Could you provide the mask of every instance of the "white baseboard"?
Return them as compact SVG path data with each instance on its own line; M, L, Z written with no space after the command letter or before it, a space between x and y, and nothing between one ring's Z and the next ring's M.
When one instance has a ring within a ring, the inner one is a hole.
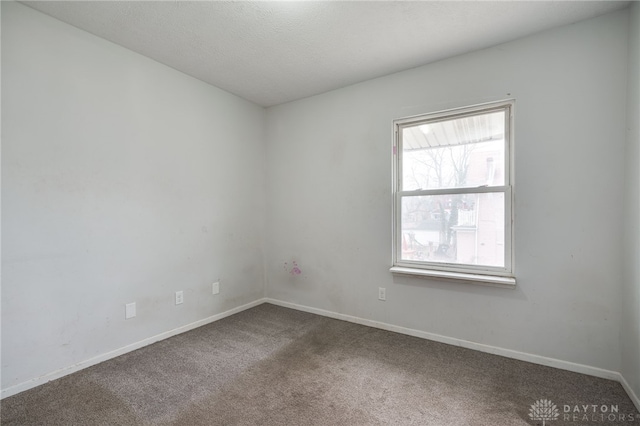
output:
M265 298L265 302L306 312L376 328L457 346L537 364L589 375L621 382L625 386L621 380L622 376L617 372L590 366L507 349L473 342L422 331L389 324L325 310L283 301L269 298ZM637 406L637 396L635 402Z
M0 391L0 399L15 395L19 393L43 384L49 381L57 379L89 367L116 357L133 351L157 342L219 320L229 316L264 303L267 300L263 298L212 316L206 318L139 341L109 352L94 357L78 363L71 366L62 368L44 375L18 384Z
M639 396L635 393L633 389L630 385L622 375L623 374L619 374L619 381L627 393L634 404L639 413L640 411L640 400Z
M142 340L109 352L10 387L1 391L0 399L8 397L97 364L168 338L191 330L216 321L264 303L268 303L297 310L389 331L439 342L524 361L574 372L617 381L622 385L639 412L640 412L640 399L623 376L618 372L522 352L507 349L440 335L353 316L269 298L262 298L249 303L209 317Z

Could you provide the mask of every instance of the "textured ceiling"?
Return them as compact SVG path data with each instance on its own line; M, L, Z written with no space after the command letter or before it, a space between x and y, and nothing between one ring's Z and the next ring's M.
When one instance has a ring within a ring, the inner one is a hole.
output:
M76 1L72 2L40 1L22 3L106 39L263 106L274 105L324 92L351 84L508 41L530 34L592 17L624 7L630 2L604 1L467 2L447 1L413 2L256 2L124 1Z

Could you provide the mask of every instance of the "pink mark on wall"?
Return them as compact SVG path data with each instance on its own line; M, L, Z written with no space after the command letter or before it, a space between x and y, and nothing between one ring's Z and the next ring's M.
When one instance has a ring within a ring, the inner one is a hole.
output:
M293 261L291 267L289 266L288 262L284 262L284 269L288 271L290 275L300 275L302 272L298 265L296 261Z

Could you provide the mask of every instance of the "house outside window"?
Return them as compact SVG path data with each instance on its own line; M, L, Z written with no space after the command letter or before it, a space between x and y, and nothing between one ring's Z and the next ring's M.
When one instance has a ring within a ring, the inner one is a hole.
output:
M392 272L481 282L496 285L515 286L513 263L512 177L513 173L513 101L504 101L394 120L394 243Z

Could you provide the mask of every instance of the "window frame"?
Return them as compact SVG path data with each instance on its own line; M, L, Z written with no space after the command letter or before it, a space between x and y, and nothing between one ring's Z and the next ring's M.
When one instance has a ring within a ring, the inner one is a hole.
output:
M393 201L392 250L393 254L391 272L397 274L467 281L483 284L511 287L515 286L513 214L514 195L513 186L514 181L513 130L515 99L499 101L445 110L397 119L393 121L393 160L392 169ZM504 267L437 262L402 260L401 256L402 238L402 229L401 218L403 197L451 194L481 194L484 193L504 193L504 250L505 254ZM451 188L402 191L403 172L402 166L403 156L402 133L403 128L494 112L505 111L504 181L503 185L497 185L461 188Z

